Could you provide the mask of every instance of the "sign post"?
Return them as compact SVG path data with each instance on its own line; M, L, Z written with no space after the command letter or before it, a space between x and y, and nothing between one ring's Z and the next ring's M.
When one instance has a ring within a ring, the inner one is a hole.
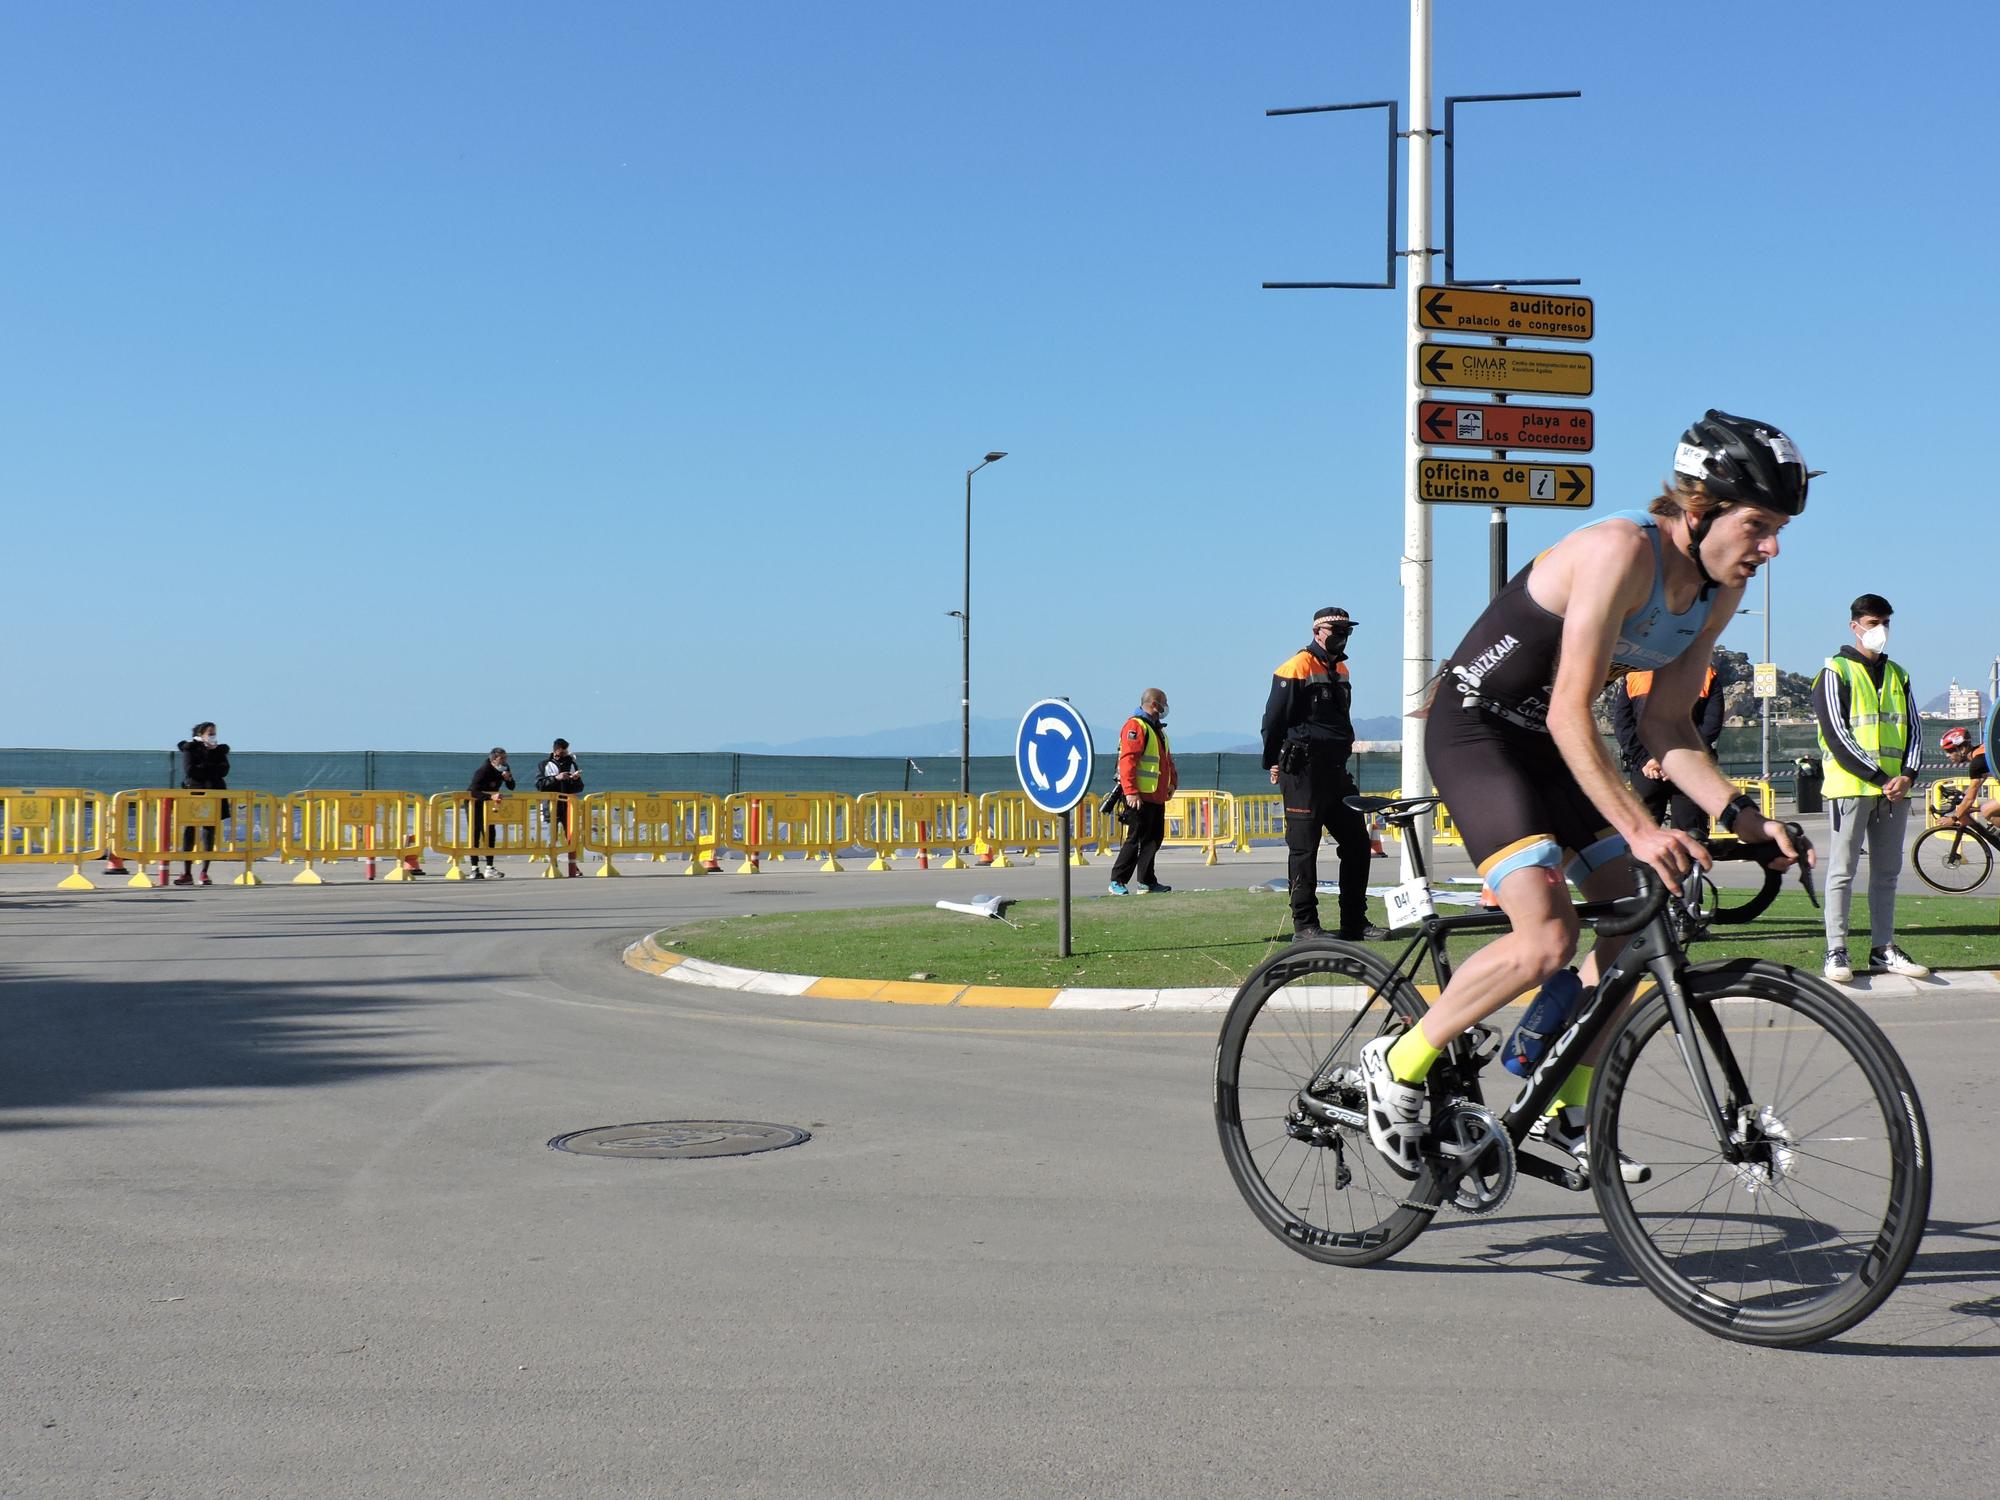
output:
M1028 707L1016 734L1016 770L1024 792L1034 806L1059 818L1059 958L1071 957L1071 879L1070 875L1072 811L1087 795L1095 760L1089 727L1067 700L1047 697Z

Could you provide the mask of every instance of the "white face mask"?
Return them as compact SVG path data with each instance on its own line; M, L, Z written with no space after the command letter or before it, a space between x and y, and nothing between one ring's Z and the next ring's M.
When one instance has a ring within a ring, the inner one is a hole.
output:
M202 743L209 748L213 748L218 743L218 738L216 734L212 732L202 735Z
M1859 639L1864 650L1879 654L1885 650L1889 639L1889 629L1887 625L1877 625L1862 633Z

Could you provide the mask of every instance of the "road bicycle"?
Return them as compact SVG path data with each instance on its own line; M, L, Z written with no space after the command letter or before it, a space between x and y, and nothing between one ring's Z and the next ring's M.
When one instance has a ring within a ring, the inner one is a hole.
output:
M1935 890L1949 894L1963 894L1977 889L1989 877L1995 862L1994 848L2000 847L2000 831L1975 815L1964 825L1948 822L1925 829L1912 844L1911 859L1919 876Z
M1785 1348L1821 1341L1856 1325L1884 1301L1910 1264L1924 1232L1931 1187L1929 1139L1916 1089L1895 1050L1865 1012L1816 977L1777 963L1733 957L1690 965L1666 911L1666 891L1642 865L1635 896L1578 907L1598 936L1630 939L1509 1105L1497 1111L1484 1104L1480 1073L1498 1051L1499 1032L1479 1025L1452 1043L1427 1076L1428 1116L1417 1177L1407 1181L1369 1143L1360 1047L1414 1024L1427 1008L1414 980L1426 956L1440 985L1450 982L1449 935L1508 925L1500 910L1440 916L1431 909L1420 847L1412 842L1415 878L1401 890L1416 931L1394 964L1361 946L1328 939L1299 942L1261 965L1238 990L1222 1026L1214 1067L1214 1111L1227 1166L1258 1220L1297 1253L1327 1264L1362 1267L1397 1255L1447 1207L1478 1216L1500 1208L1523 1174L1575 1191L1590 1190L1616 1244L1641 1281L1676 1313L1718 1337ZM1630 1184L1616 1167L1589 1174L1578 1159L1537 1156L1529 1135L1571 1069L1608 1032L1586 1109L1590 1163L1644 1162L1650 1180ZM1348 804L1410 829L1438 799L1351 797Z

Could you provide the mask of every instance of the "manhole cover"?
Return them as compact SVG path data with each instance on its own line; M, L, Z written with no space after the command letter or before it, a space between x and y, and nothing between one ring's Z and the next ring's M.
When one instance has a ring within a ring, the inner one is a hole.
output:
M708 1120L676 1120L601 1127L563 1134L548 1141L550 1148L577 1154L634 1159L691 1159L747 1155L785 1148L810 1140L809 1132L790 1126L755 1122Z

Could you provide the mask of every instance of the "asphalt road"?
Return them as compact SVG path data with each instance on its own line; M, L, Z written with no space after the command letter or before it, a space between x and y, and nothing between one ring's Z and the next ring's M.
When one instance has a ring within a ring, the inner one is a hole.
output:
M1385 1269L1321 1269L1254 1224L1222 1168L1208 1106L1214 1017L916 1008L696 991L623 968L618 951L641 932L691 915L1053 889L1042 870L557 881L51 894L10 869L0 883L0 1167L7 1183L0 1487L7 1496L708 1495L1921 1495L1987 1488L2000 1322L2000 1172L1994 1164L2000 1007L1991 997L1869 1003L1914 1070L1934 1133L1936 1192L1927 1247L1892 1302L1844 1340L1809 1352L1766 1352L1715 1341L1672 1316L1623 1271L1587 1201L1530 1181L1492 1218L1448 1217ZM797 1124L813 1139L766 1155L705 1162L610 1161L549 1151L550 1137L591 1126L704 1117ZM1175 884L1249 884L1277 866L1175 862Z

